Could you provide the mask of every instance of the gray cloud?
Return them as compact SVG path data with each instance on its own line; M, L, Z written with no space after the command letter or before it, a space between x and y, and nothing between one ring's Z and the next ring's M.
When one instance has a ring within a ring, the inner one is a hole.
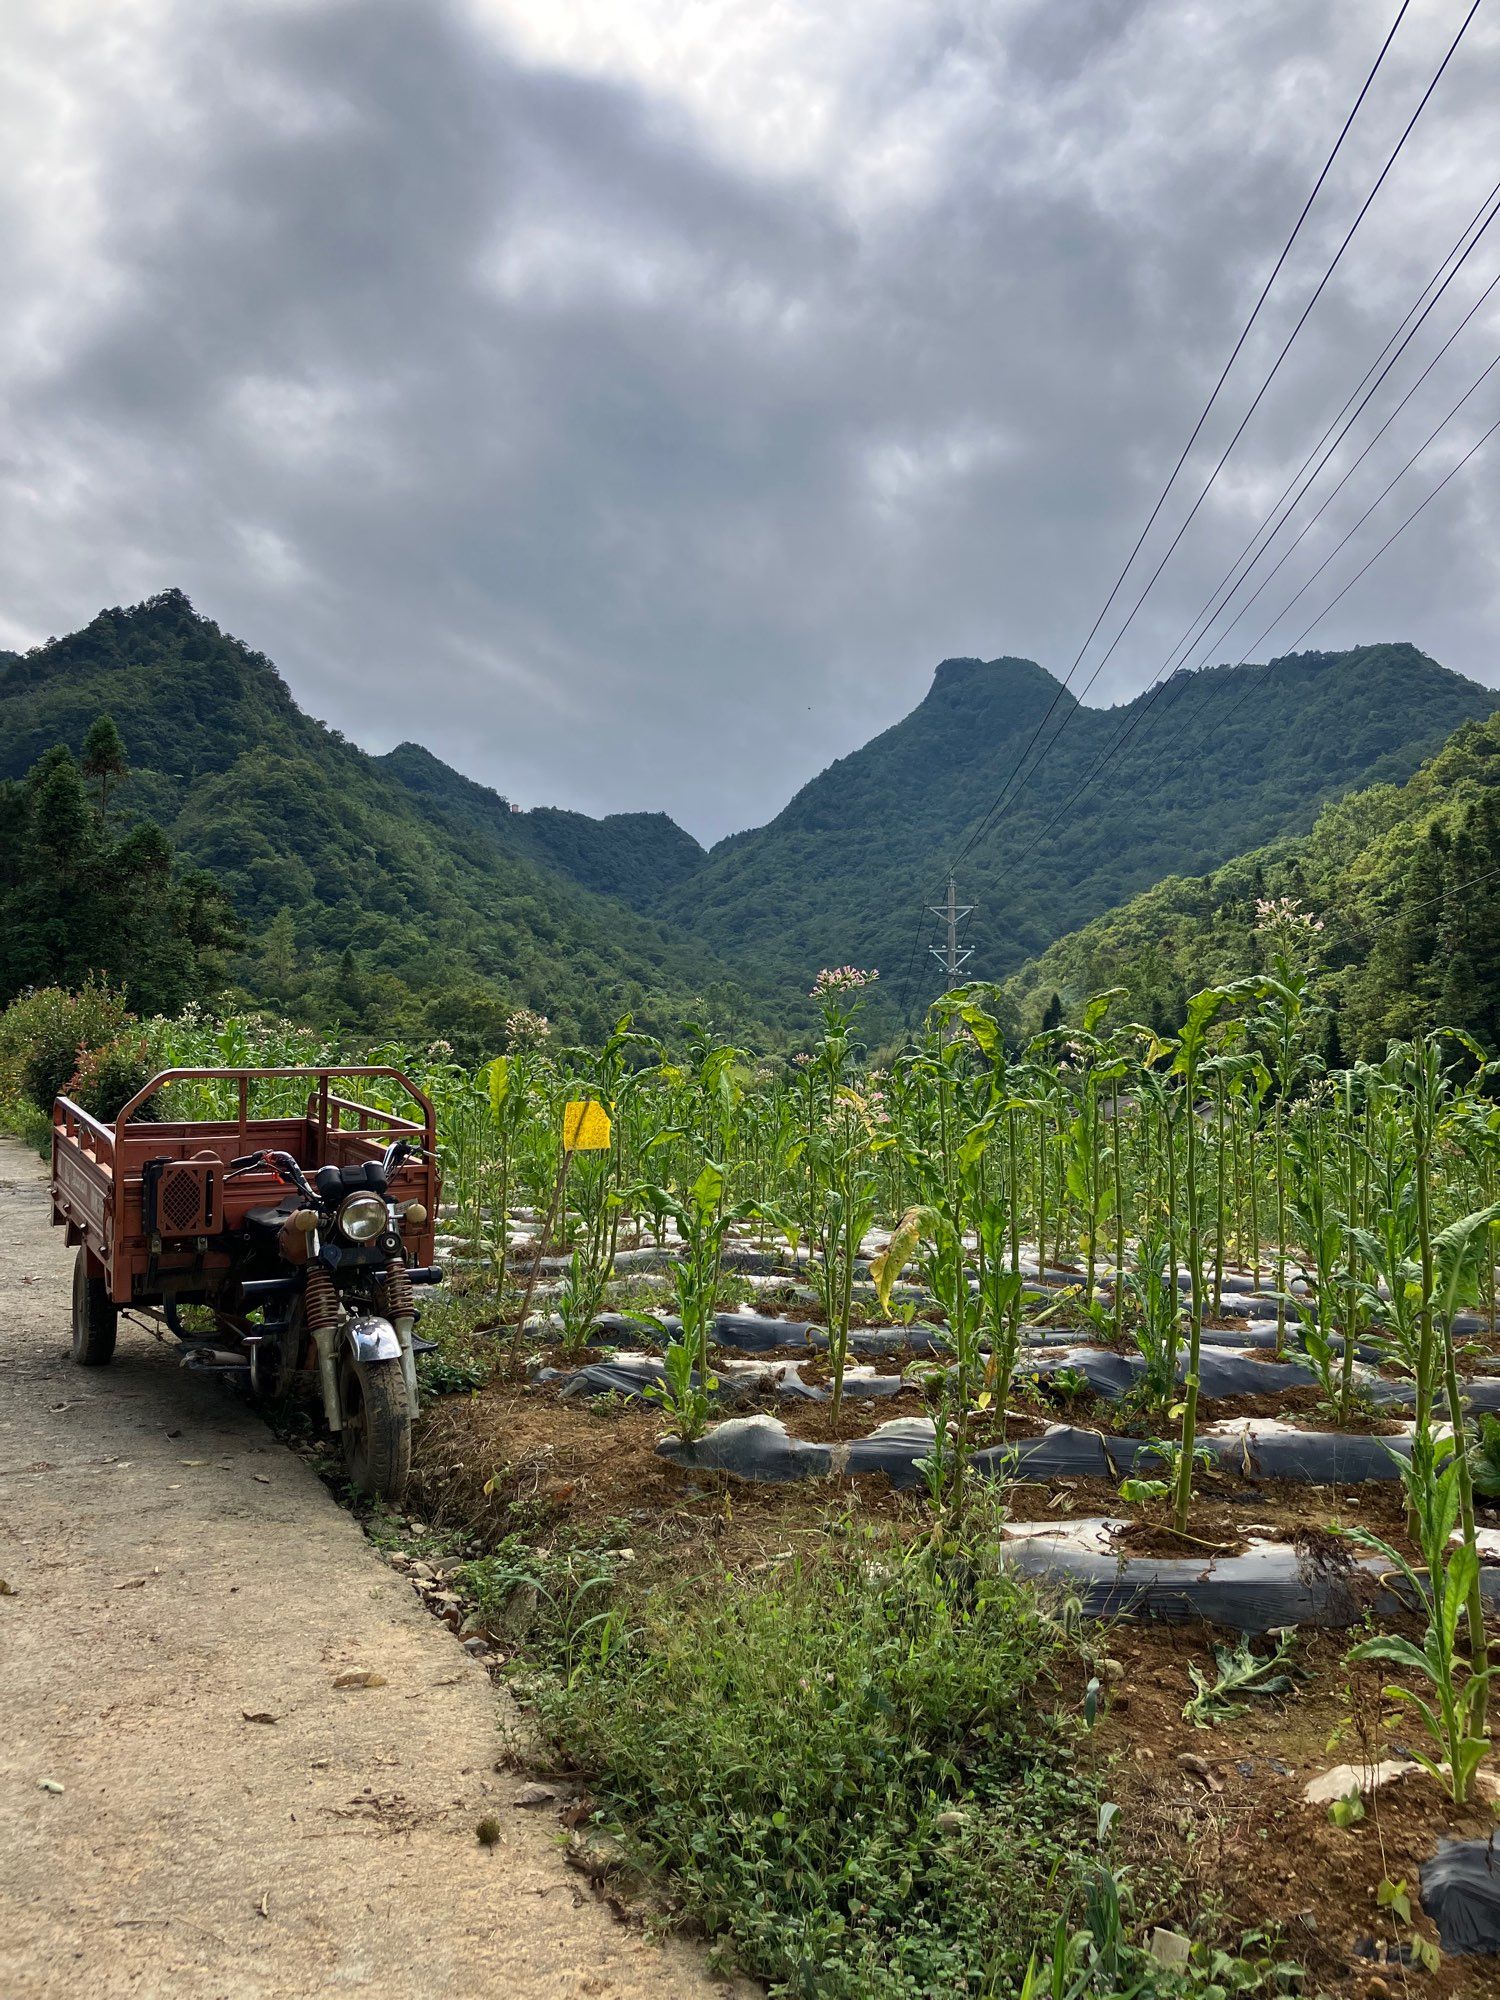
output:
M27 0L7 11L0 105L20 163L0 196L0 248L12 300L0 343L0 644L25 645L171 583L279 663L303 703L375 749L409 735L526 803L666 808L708 838L768 816L809 773L905 711L943 654L1021 652L1066 670L1307 188L1384 27L1362 10L1036 0L993 11L964 0L773 9L766 0L587 0L563 10L519 0L136 0L111 6ZM1119 700L1144 684L1489 186L1500 37L1482 16L1221 486L1090 697ZM1317 632L1317 644L1400 636L1495 684L1498 457L1479 461ZM1204 475L1462 16L1454 0L1420 0L1195 468ZM1482 312L1274 589L1213 657L1236 656L1494 350L1500 317ZM1400 515L1403 489L1261 652L1290 639ZM1408 379L1500 263L1499 223L1408 371ZM1466 443L1500 410L1492 379L1455 433Z

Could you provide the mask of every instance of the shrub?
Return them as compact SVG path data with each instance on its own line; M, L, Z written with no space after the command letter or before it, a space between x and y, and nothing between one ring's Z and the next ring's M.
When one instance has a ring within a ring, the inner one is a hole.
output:
M138 1032L125 1032L102 1046L83 1051L64 1093L85 1110L106 1121L114 1120L123 1106L146 1083L155 1071L146 1037ZM155 1101L149 1101L134 1114L132 1121L149 1122L159 1116Z
M124 996L90 979L76 994L59 987L42 988L15 1000L0 1016L0 1103L12 1104L22 1099L48 1116L54 1100L77 1070L82 1052L111 1042L133 1019L126 1007Z
M804 2000L915 2000L924 1995L1015 1991L1033 1945L1065 1902L1089 1847L1097 1802L1075 1771L1049 1679L1065 1642L1022 1587L991 1571L948 1575L927 1555L875 1539L753 1581L727 1580L721 1594L690 1586L649 1597L632 1618L595 1619L566 1676L534 1690L551 1749L586 1773L595 1796L651 1861L670 1870L688 1913L728 1941L744 1967Z

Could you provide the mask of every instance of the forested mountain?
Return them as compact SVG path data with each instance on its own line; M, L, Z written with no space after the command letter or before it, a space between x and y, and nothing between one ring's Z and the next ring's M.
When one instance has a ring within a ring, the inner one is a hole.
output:
M703 865L707 852L665 813L620 813L596 819L574 811L544 807L522 812L494 791L462 775L416 743L405 743L375 761L406 790L425 818L466 839L480 838L502 857L522 856L560 870L596 893L617 897L644 911L660 900L663 894Z
M1383 784L1349 794L1323 810L1310 834L1252 851L1199 878L1174 875L1058 942L1006 983L1012 1021L1022 1029L1037 1026L1055 993L1071 1019L1087 994L1120 984L1129 996L1115 1012L1161 1026L1180 1020L1185 996L1205 985L1259 970L1264 958L1260 930L1282 898L1291 898L1307 916L1307 942L1321 968L1322 996L1332 1005L1338 1056L1380 1055L1388 1037L1435 1025L1463 1027L1492 1051L1500 1050L1500 715L1499 710L1483 722L1467 722L1405 785Z
M251 993L319 1018L497 1048L505 1013L522 1003L552 1016L565 1031L590 1036L627 1009L645 1025L668 1029L699 1010L749 1036L802 1026L817 968L852 962L881 969L870 1026L889 1033L897 1024L918 901L940 898L944 861L985 814L1055 700L1044 742L1067 720L1046 760L961 864L960 900L977 905L966 976L1000 979L1057 939L1170 874L1166 898L1212 893L1180 882L1267 842L1306 832L1326 803L1371 783L1366 816L1465 720L1489 714L1496 697L1406 645L1382 645L1177 677L1158 698L1107 711L1081 707L1037 664L1017 659L945 661L913 713L814 779L766 826L704 850L665 815L521 811L411 742L375 758L301 712L273 665L201 617L171 590L24 656L0 655L0 778L18 778L58 743L77 751L101 714L117 723L132 768L112 807L121 827L156 822L190 866L209 871L230 897L248 937L234 971ZM1064 955L1016 990L1029 1005L1049 978L1071 995L1083 961ZM936 993L941 976L923 953L912 1005Z
M502 1047L504 1015L520 1004L548 1013L563 1031L594 1038L627 1009L645 1026L668 1029L705 1005L723 1026L752 1030L775 1018L780 1003L689 941L574 880L549 857L573 852L583 873L640 875L649 843L682 851L649 815L627 840L575 814L513 816L500 800L450 773L423 798L411 778L412 756L377 760L300 711L272 664L197 615L183 594L172 590L129 610L105 610L84 630L22 656L0 656L0 778L18 778L55 744L77 750L101 713L114 717L131 767L114 804L122 824L155 821L190 864L209 871L229 896L248 934L239 976L260 997L381 1032L441 1034L470 1047ZM493 802L490 828L468 792Z
M995 799L1055 697L1060 697L1043 741L1067 723L1045 761L961 866L960 901L978 906L966 940L976 948L966 975L1000 978L1062 934L1167 874L1202 870L1283 832L1309 828L1321 805L1358 784L1403 779L1464 720L1489 713L1495 694L1442 668L1410 644L1390 644L1181 675L1147 708L1148 696L1109 711L1081 707L1037 664L1013 658L944 661L923 701L906 718L812 780L769 825L718 844L704 869L663 899L661 908L725 954L737 951L799 983L823 963L878 965L887 1009L899 995L919 902L940 900L945 860ZM940 976L924 954L923 994L935 993ZM1135 723L1117 754L1106 754L1124 725ZM1073 805L1072 794L1097 767L1098 777Z

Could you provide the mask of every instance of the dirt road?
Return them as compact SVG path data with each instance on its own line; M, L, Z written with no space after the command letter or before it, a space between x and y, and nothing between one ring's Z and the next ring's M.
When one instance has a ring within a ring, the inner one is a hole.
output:
M601 1996L704 2000L727 1993L685 1946L659 1950L617 1924L564 1864L554 1815L512 1806L517 1782L497 1772L497 1697L486 1674L425 1611L303 1464L217 1383L188 1375L165 1347L126 1324L111 1368L81 1371L67 1359L70 1255L48 1223L43 1173L34 1157L0 1139L0 1577L13 1594L0 1594L0 1996L22 2000L65 1994L95 2000L301 2000L301 1996ZM474 1827L490 1811L501 1820L502 1844L482 1849ZM359 1668L386 1684L339 1691L336 1677Z

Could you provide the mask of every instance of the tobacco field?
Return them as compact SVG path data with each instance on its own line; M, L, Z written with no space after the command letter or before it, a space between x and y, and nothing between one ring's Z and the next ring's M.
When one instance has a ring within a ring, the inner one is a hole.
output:
M1490 1992L1495 1972L1493 1640L1500 1595L1500 1116L1493 1063L1455 1032L1392 1044L1383 1061L1326 1069L1301 911L1268 909L1265 971L1195 996L1173 1035L1137 1026L1103 993L1070 1025L1008 1048L981 986L947 994L908 1044L873 1060L859 1033L869 975L847 966L819 976L820 1032L790 1058L762 1058L699 1030L670 1049L621 1025L598 1047L563 1047L539 1015L513 1014L503 1055L469 1069L443 1048L360 1050L360 1059L400 1061L437 1104L445 1191L439 1248L450 1282L423 1315L425 1401L408 1512L368 1520L392 1560L530 1705L533 1766L571 1802L574 1848L635 1921L692 1923L774 1991L810 1995ZM137 1026L145 1066L310 1061L329 1053L304 1030L193 1013ZM213 1086L180 1085L182 1115L213 1113Z

